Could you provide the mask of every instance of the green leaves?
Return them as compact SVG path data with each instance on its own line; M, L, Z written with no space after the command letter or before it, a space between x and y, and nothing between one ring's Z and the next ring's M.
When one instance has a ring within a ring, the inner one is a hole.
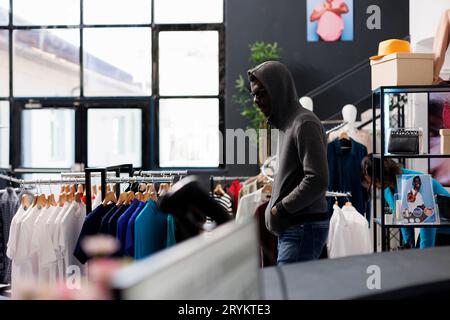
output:
M250 59L256 66L263 62L273 60L277 61L281 59L281 55L282 49L278 47L277 42L273 43L266 43L262 41L258 41L248 47L250 47L251 55Z

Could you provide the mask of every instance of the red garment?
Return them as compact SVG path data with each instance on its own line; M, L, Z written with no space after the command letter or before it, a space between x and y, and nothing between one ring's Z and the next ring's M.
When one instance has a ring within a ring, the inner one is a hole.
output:
M86 205L86 195L83 195L81 198L84 204Z
M241 184L239 180L234 180L228 190L230 192L233 198L233 210L236 214L238 203L239 197L239 193L241 188Z
M278 240L276 236L269 232L265 224L265 211L269 202L265 202L256 209L255 216L258 220L259 228L259 234L260 256L260 261L261 267L265 267L272 266L277 264L277 246Z

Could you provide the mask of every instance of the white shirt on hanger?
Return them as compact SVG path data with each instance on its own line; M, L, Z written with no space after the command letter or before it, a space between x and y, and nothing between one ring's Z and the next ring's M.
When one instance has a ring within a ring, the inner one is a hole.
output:
M37 255L38 267L38 279L39 283L47 284L55 279L54 274L57 261L55 252L52 241L51 235L49 232L47 223L48 217L53 215L61 210L61 207L57 206L53 207L44 208L35 221L31 243L31 254Z
M59 244L59 240L61 229L60 231L61 226L60 222L61 220L69 209L73 203L66 202L62 208L59 212L55 217L52 224L50 222L50 227L53 246L54 248L57 261L57 279L62 280L65 278L64 269L64 264L63 255Z
M92 210L93 210L102 203L102 198L101 191L98 191L98 192L92 204Z
M244 196L240 199L236 215L236 222L239 223L243 222L246 219L254 216L256 209L262 204L270 199L270 194L263 194L262 192L263 188L261 188L256 191L250 194Z
M19 272L20 278L25 280L32 281L36 280L37 272L37 262L36 257L31 256L31 239L35 221L44 208L36 206L31 209L29 213L24 216L23 217L20 222L16 253L15 258L18 264L19 268Z
M18 240L20 233L20 223L24 216L29 213L33 209L29 208L26 211L21 205L18 210L14 216L11 222L6 254L12 261L11 278L11 288L13 292L16 282L20 279L19 273L20 274L19 270L20 266L17 259L17 246Z
M368 223L365 217L358 212L353 206L345 206L341 209L335 205L333 215L330 221L329 233L327 243L328 257L331 258L345 257L347 256L369 254L373 252L373 250Z
M64 274L66 275L69 266L75 265L79 267L81 272L83 273L84 266L76 260L73 254L75 249L79 235L81 231L86 215L86 206L82 203L73 202L60 221L59 246L63 258L64 264Z

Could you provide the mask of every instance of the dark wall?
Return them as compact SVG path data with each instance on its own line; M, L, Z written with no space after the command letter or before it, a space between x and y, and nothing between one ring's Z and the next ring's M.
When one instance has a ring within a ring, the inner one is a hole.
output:
M245 74L250 66L248 45L256 41L277 42L283 50L282 60L290 69L293 74L299 95L303 95L335 76L347 70L377 52L379 41L391 38L403 38L409 34L409 0L354 0L354 41L329 43L321 42L308 43L306 37L306 0L225 0L226 42L226 128L245 128L247 121L240 115L240 111L232 102L232 95L236 93L233 83L239 74ZM368 64L364 69L314 99L314 111L322 120L340 111L343 105L355 102L370 93L370 68ZM381 30L367 30L366 21L369 16L366 12L369 5L378 5L381 9ZM228 175L250 175L258 172L257 166L227 165ZM371 107L369 103L358 107L361 111Z

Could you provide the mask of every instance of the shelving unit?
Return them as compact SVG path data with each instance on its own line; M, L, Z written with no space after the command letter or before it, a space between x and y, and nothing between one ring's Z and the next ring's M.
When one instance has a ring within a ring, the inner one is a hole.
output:
M386 137L389 127L386 127L386 116L390 117L390 106L385 104L386 100L385 97L387 94L410 93L427 93L427 107L429 103L429 93L450 92L450 86L396 86L394 87L381 87L373 91L372 96L372 103L373 119L376 119L376 112L379 107L380 112L381 127L380 130L381 150L377 151L377 130L376 121L373 121L373 143L374 157L380 159L381 166L380 170L381 176L381 185L384 185L384 159L389 158L395 158L404 163L406 159L427 159L450 158L450 155L432 154L404 155L406 154L390 154L386 152ZM374 245L374 252L377 252L377 227L381 227L381 247L382 251L389 250L389 241L388 233L390 228L401 228L405 227L422 228L435 228L450 227L450 222L435 224L413 224L409 225L401 224L385 224L384 214L386 203L384 196L384 192L380 192L381 200L381 214L378 218L377 201L377 191L376 187L372 186L374 221L373 235ZM404 117L404 110L399 108L398 113L398 128L404 127L405 120ZM375 166L372 167L372 176L375 177ZM426 137L429 146L429 136L426 132Z

